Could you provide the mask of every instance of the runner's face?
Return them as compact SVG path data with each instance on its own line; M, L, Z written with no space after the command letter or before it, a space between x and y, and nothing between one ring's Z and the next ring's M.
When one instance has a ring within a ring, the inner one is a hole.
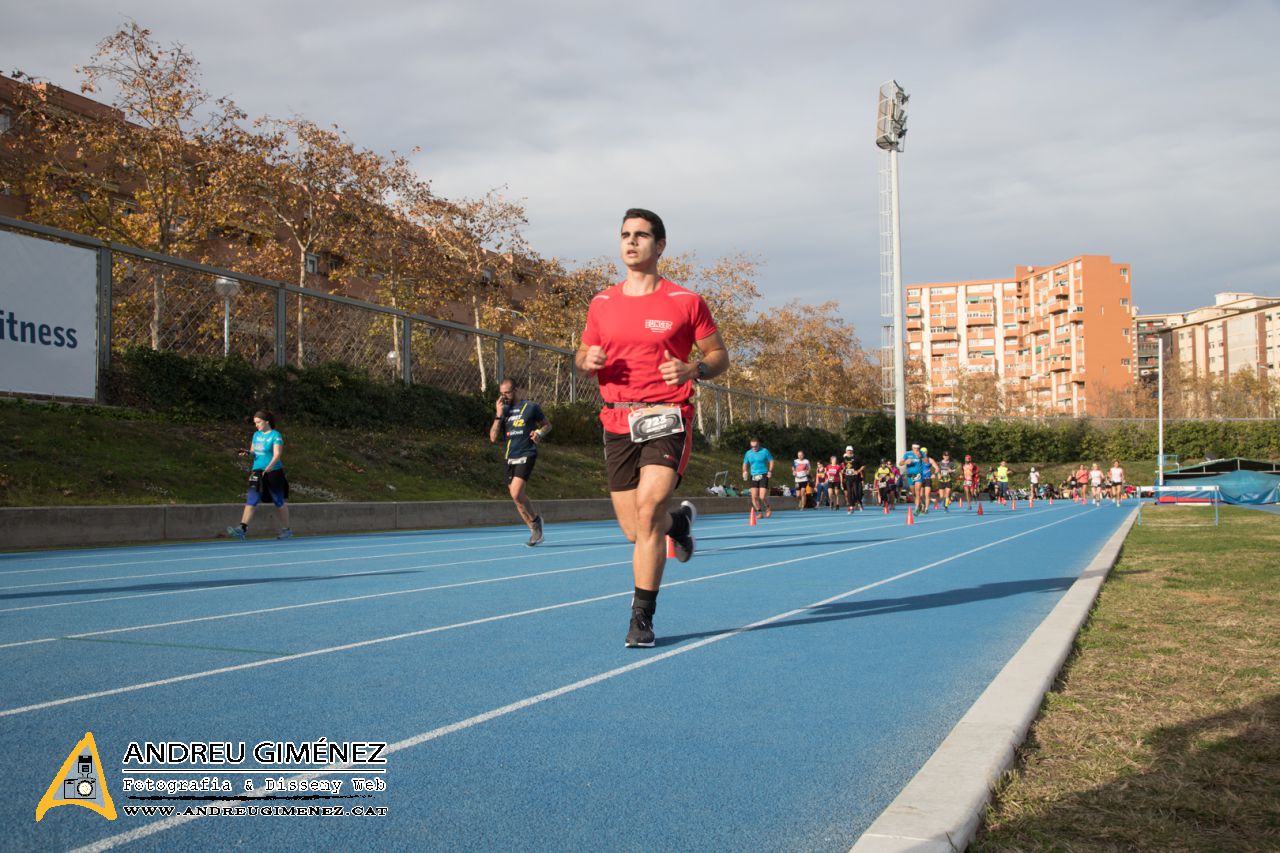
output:
M270 426L269 422L261 418L254 417L254 422L256 429L264 433L270 431Z
M500 386L499 396L502 400L509 403L514 401L515 397L514 389L512 385L505 383Z
M634 218L623 221L620 239L621 258L629 269L642 270L656 269L657 262L665 246L665 240L659 241L654 238L651 225L647 220L640 218Z

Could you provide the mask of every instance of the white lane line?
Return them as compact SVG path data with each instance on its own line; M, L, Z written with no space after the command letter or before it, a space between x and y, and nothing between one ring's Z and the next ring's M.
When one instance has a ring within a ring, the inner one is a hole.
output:
M365 640L257 661L223 667L37 703L16 708L0 710L0 718L100 698L267 666L414 638L431 634L602 601L632 594L632 590L613 593L469 620L462 622ZM767 563L666 583L670 587L728 577L920 538L954 532L950 527L931 532L852 546L822 553Z
M125 595L109 595L99 598L57 602L1 608L0 613L6 613L94 604L132 599L204 592L214 592L236 588L211 581L208 585L187 589ZM459 562L455 563L434 564L398 569L400 571L425 568L438 568L464 564ZM335 577L385 574L386 570L358 573L344 573ZM600 549L618 547L629 547L629 543L623 541L596 547ZM489 562L501 562L505 557L486 560L470 561L470 563ZM576 553L581 550L594 550L592 549L578 549L574 551L556 552L557 556L561 553ZM343 562L340 559L315 562ZM240 567L246 570L258 567ZM800 525L789 525L794 529ZM286 564L273 564L273 568L277 566ZM305 561L306 566L312 564ZM215 571L230 571L227 569ZM391 555L379 555L385 557Z
M54 642L64 639L79 639L109 634L196 623L311 607L411 594L500 581L515 580L628 564L632 561L626 560L494 578L352 596L259 609L211 615L171 621L4 643L0 645L1 649ZM772 544L780 544L800 539L814 539L843 534L848 530L836 530L820 534L807 534L775 540ZM757 547L757 543L751 543L699 551L703 555ZM339 578L382 574L387 570L374 571L333 576ZM883 524L859 528L869 531L888 526Z
M483 536L449 538L447 534L461 529L426 530L414 533L394 534L386 532L361 534L341 537L331 536L306 537L287 546L259 541L240 543L211 541L182 546L124 546L102 554L106 556L132 548L164 548L164 554L174 554L180 548L189 553L155 560L127 560L5 570L0 561L0 578L24 573L151 565L249 557L274 556L293 553L309 554L349 550L367 550L373 547L397 547L422 543L422 551L464 542L507 540L523 535L524 527L512 525L494 528L494 533ZM616 520L599 520L566 522L549 526L549 530L570 526L600 527L604 529L570 539L556 538L556 542L585 541L616 530ZM699 525L734 522L740 523L745 514L731 513L707 513ZM0 560L11 557L49 561L66 559L68 555L82 556L86 552L74 551L51 555L37 554L29 557L19 554L0 554ZM303 543L316 543L356 538L352 544L326 547L308 547ZM524 542L516 540L462 550L506 547L515 548L524 547ZM196 555L212 547L219 547L219 554ZM790 524L798 520L782 518L769 524Z
M120 581L134 581L155 578L177 577L198 574L213 574L260 569L260 566L237 566L180 571L48 582L0 587L0 594L14 590L73 586ZM308 566L320 564L389 559L395 557L423 557L422 551L327 558L321 560L271 561L270 568L274 569L292 566ZM510 554L490 558L431 563L405 567L400 570L412 570L498 562L511 559ZM620 547L616 542L556 552L564 554L579 553L607 548Z
M1080 517L1075 514L1055 521L853 589L805 606L769 617L603 672L395 742L384 749L384 754L393 754L534 706L658 663L796 616L892 582L905 578L1026 535ZM76 849L75 853L99 853L200 819L198 814L171 817L112 836L107 837ZM353 765L335 764L315 771L297 775L292 780L315 778L354 769ZM221 801L212 805L224 807L234 805L237 801ZM944 532L940 530L905 538L916 538ZM851 549L843 549L823 556L831 556ZM606 598L632 594L626 591ZM774 566L799 561L790 560Z
M111 563L86 563L77 565L22 569L0 573L0 579L24 573L45 573L84 569L102 569L123 566L148 566L169 563L189 564L201 561L252 560L244 565L179 572L146 574L5 586L0 586L0 591L33 587L102 582L115 580L190 574L202 571L216 572L258 567L261 557L273 557L272 565L291 565L341 561L347 559L375 559L417 555L445 548L451 553L499 549L522 549L526 547L524 541L513 541L518 531L513 530L503 536L510 541L488 545L453 548L456 542L470 540L424 541L417 543L393 542L375 542L328 548L269 547L248 551L248 547L229 543L210 543L223 545L219 554L152 560L122 561ZM417 549L397 553L367 554L363 556L336 557L322 560L307 559L290 562L279 562L278 558L285 556L308 555L337 551L359 550L365 552L371 548L402 547L406 544L421 544ZM555 544L571 544L600 538L601 532L588 535L554 539ZM712 517L708 524L722 520ZM483 541L479 536L473 541Z

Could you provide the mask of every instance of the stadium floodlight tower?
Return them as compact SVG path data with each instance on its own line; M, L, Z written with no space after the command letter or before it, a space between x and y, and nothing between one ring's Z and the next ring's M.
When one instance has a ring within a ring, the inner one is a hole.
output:
M909 97L897 82L891 80L880 86L876 128L876 144L883 152L879 174L880 196L880 256L882 316L886 321L882 328L882 375L885 406L889 405L890 388L895 414L895 435L896 459L900 460L906 452L906 406L904 332L903 324L904 310L901 271L901 252L898 159L906 132L906 104ZM886 364L892 350L892 382Z

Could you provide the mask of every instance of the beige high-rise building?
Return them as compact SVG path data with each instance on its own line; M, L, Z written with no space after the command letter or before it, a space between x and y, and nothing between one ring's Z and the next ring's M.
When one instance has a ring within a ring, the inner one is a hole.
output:
M931 412L960 412L965 405L959 394L965 374L993 374L1002 392L1007 415L1096 414L1109 390L1121 391L1132 384L1135 374L1134 322L1129 264L1112 262L1109 256L1080 255L1058 264L1040 267L1018 266L1010 278L906 285L907 356L918 358L925 368Z
M1137 318L1140 331L1139 351L1144 354L1155 352L1157 335L1164 337L1166 366L1177 366L1187 376L1224 378L1243 371L1255 372L1260 378L1269 378L1280 364L1280 297L1262 297L1250 293L1225 292L1216 294L1214 304L1175 314L1141 315Z

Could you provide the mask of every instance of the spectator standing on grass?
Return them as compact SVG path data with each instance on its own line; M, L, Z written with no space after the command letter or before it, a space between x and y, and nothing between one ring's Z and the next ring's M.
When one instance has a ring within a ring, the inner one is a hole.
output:
M283 465L284 438L276 428L274 414L260 409L252 417L256 429L248 451L240 451L241 456L252 455L252 463L245 504L240 525L227 528L227 534L235 539L246 540L248 526L261 499L269 495L277 509L280 527L277 539L287 539L293 536L289 523L289 512L286 502L289 488Z
M495 415L489 434L490 443L496 443L505 437L504 455L506 479L510 495L521 518L530 531L530 537L526 544L531 547L543 541L543 521L540 514L536 514L526 492L526 486L536 462L539 444L551 430L551 424L536 402L523 399L519 386L510 378L500 383Z
M1039 490L1040 478L1040 474L1036 468L1032 466L1029 473L1030 492L1033 499L1040 497Z

